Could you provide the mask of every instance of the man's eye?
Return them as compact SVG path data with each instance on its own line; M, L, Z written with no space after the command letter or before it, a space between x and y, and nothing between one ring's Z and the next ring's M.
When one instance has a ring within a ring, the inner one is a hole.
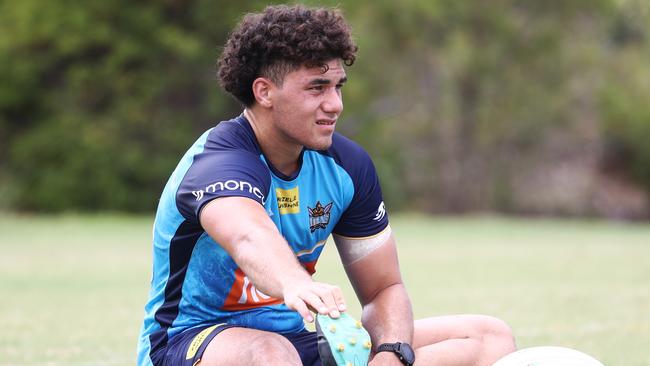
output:
M308 89L310 90L320 91L324 90L324 86L322 85L315 85L317 86L313 86Z
M336 87L336 89L342 89L343 85L344 84L337 84Z

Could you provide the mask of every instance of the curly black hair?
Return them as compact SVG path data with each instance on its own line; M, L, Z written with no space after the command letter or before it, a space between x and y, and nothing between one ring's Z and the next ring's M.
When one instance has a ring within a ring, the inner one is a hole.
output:
M299 5L291 6L280 5L267 7L262 13L247 14L230 35L218 63L218 75L221 86L245 106L251 106L255 101L252 89L252 83L259 76L267 77L280 86L286 74L302 66L313 67L322 66L326 72L326 62L335 59L341 59L348 67L354 63L357 47L352 39L350 28L338 9L309 8Z

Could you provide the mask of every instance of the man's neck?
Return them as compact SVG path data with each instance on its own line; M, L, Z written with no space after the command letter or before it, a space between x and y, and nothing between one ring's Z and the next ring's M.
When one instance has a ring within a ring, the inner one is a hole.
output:
M285 175L290 176L294 174L299 168L299 160L303 147L291 142L274 127L271 114L268 111L253 107L244 109L244 115L249 122L254 132L261 149L265 156L275 168Z

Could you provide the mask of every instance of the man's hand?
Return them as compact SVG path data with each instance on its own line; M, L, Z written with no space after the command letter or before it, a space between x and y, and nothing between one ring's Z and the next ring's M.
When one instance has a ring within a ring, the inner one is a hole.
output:
M402 362L399 359L395 353L391 352L381 352L376 354L368 364L368 366L403 366Z
M283 297L285 304L290 308L296 311L308 322L313 322L314 319L310 311L311 310L323 315L328 315L333 318L338 318L341 312L346 310L346 306L341 289L339 287L309 280L296 284L291 284L284 286Z

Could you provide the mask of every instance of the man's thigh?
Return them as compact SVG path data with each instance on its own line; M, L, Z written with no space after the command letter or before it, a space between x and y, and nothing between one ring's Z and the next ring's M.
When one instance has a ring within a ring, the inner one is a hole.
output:
M210 341L202 355L199 365L204 366L229 365L243 364L250 365L270 365L275 364L320 366L320 361L317 349L317 342L315 334L307 332L286 335L246 328L232 327L222 331Z

